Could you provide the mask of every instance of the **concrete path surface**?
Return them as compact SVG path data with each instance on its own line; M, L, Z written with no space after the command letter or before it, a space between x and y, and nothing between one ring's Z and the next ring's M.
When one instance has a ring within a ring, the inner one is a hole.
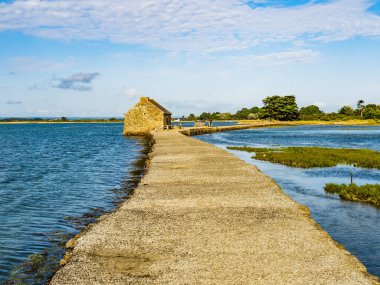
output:
M52 285L109 284L342 284L379 284L366 271L364 267L358 260L336 244L309 216L307 209L292 200L267 176L260 172L257 168L246 163L227 152L204 142L180 134L174 131L154 133L155 145L148 173L135 191L133 197L125 202L117 211L103 217L82 236L76 242L71 260L57 272L52 281Z

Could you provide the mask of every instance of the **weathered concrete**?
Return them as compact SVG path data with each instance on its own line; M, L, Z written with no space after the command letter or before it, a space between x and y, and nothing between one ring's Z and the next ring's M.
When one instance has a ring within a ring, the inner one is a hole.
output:
M130 200L126 201L116 212L104 217L85 234L77 240L71 261L55 275L52 285L76 284L268 284L379 284L368 275L364 267L358 260L336 244L310 217L308 211L283 193L273 181L257 169L225 151L201 141L180 134L174 131L154 133L156 142L149 171Z

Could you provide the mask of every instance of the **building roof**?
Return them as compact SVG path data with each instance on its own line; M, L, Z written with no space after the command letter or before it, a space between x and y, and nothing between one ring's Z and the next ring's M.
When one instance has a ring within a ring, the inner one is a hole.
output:
M146 97L142 97L141 99L147 99L147 101L148 101L154 105L162 111L164 112L164 114L168 115L172 115L172 113L162 106L157 102L154 100L148 97L144 98Z

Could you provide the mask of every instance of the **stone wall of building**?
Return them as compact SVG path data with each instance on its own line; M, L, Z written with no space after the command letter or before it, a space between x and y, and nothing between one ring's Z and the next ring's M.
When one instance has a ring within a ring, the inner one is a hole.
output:
M131 108L125 115L123 135L140 135L148 133L153 130L162 130L164 127L164 112L149 102L147 98L141 98L140 102Z

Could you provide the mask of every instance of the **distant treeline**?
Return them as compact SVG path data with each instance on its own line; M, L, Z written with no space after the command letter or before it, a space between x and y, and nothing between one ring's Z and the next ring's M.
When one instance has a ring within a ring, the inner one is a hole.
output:
M306 120L313 120L332 121L339 120L362 119L380 119L380 105L372 104L365 104L364 100L359 100L355 109L349 106L342 106L337 112L327 113L323 112L318 106L314 105L298 108L295 96L279 96L275 95L264 98L263 102L264 106L262 108L256 107L248 108L244 108L238 111L234 114L217 112L211 113L204 112L198 116L191 114L187 117L183 116L181 120L188 120L192 121L197 120L239 120L266 119L283 121Z
M0 122L51 122L120 122L124 121L122 119L112 118L84 118L68 119L67 117L51 118L40 118L36 117L34 118L0 118Z

